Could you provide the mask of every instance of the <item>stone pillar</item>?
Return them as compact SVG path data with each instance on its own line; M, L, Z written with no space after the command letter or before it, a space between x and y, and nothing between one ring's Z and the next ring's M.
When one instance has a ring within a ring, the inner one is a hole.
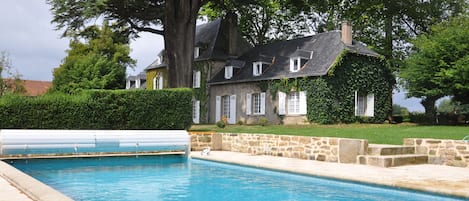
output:
M340 139L339 142L339 151L338 149L339 155L339 163L357 163L357 156L361 155L365 155L367 152L368 145L368 141L366 140L346 139Z

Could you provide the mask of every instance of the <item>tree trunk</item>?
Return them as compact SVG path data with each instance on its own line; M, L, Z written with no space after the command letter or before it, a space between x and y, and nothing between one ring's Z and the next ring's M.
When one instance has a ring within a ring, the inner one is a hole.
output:
M438 97L426 97L421 100L421 104L423 105L425 109L425 114L427 122L433 124L435 123L436 111L435 102L440 98Z
M392 2L385 1L385 20L384 25L385 37L384 46L385 44L384 51L384 57L386 58L388 66L392 71L393 63L393 54L392 56L393 48L393 15L391 10L391 6ZM392 111L393 99L392 101L393 91L393 86L391 86L389 90L389 97L390 105L388 109L388 120L391 124L393 122Z
M165 2L165 18L164 31L165 48L167 60L168 84L169 88L186 87L192 87L193 60L195 37L195 31L197 14L201 5L201 0L171 0Z

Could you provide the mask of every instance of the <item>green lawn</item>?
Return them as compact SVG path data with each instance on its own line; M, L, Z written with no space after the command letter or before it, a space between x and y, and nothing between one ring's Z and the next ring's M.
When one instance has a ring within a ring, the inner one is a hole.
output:
M469 135L469 126L424 126L405 124L399 124L395 125L387 124L342 124L340 125L274 125L264 126L229 125L223 129L219 128L214 125L193 125L190 130L193 131L211 131L233 133L256 133L271 134L294 135L308 136L327 137L340 137L347 138L368 139L369 143L388 144L402 144L404 138L427 138L450 139L461 139L468 135Z

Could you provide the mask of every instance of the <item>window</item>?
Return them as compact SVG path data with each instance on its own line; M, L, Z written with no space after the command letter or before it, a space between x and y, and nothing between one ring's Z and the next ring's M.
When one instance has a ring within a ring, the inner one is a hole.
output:
M226 66L225 69L225 79L231 79L233 75L233 66Z
M193 88L200 88L201 76L201 72L199 71L194 71L193 74Z
M199 118L200 114L199 116L200 108L200 101L198 100L194 100L193 103L193 109L192 114L193 122L196 124L200 123L199 122Z
M215 103L215 121L217 122L224 119L221 117L226 118L226 119L229 124L235 124L236 122L236 95L234 94L232 95L220 96L216 96Z
M261 62L253 62L253 75L256 76L260 76L262 74L263 70L263 63Z
M199 47L195 47L194 50L194 58L198 58L200 55L200 48Z
M288 113L291 114L299 114L300 109L299 96L299 92L291 92L288 96Z
M261 115L265 114L265 93L264 92L260 93L246 94L246 113L247 115L251 115L251 110L254 115Z
M373 117L374 115L374 94L366 94L355 91L355 116L362 116Z
M293 72L298 72L300 70L301 64L301 58L299 57L294 57L296 58L291 58L290 61L290 71Z
M304 91L298 91L300 92L293 91L288 94L288 95L282 92L278 92L279 102L279 106L278 111L279 115L291 114L296 115L303 115L307 113L306 92Z
M153 78L153 89L155 90L159 89L163 89L163 79L162 75L157 75L157 76Z
M222 99L223 104L222 113L223 117L227 118L228 120L230 117L230 96L223 96Z

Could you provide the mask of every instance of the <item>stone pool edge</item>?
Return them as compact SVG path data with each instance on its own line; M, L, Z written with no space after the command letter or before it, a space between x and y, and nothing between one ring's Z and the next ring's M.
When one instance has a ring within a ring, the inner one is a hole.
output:
M58 191L47 185L30 176L15 168L3 161L0 161L0 176L9 182L15 187L33 200L44 201L52 201L50 200L59 201L72 201L74 200Z
M431 180L418 180L393 178L393 175L389 175L390 168L384 168L353 164L339 164L287 158L268 156L253 155L242 153L219 151L215 151L203 156L198 152L191 152L191 158L225 163L245 166L272 170L320 177L368 184L385 186L402 189L419 191L420 192L453 197L465 199L469 198L469 183L462 189L447 184L455 183L464 185L464 181L442 181L437 179ZM296 164L289 163L292 161L311 163L331 167L330 171L324 170L317 171L311 166L308 168L300 167ZM347 168L353 169L350 174L337 174L337 170L341 170L346 171ZM378 176L375 174L369 177L363 175L372 174L375 170L384 173ZM272 160L278 159L283 160L273 164ZM226 157L230 155L234 157ZM223 152L223 155L218 155Z

